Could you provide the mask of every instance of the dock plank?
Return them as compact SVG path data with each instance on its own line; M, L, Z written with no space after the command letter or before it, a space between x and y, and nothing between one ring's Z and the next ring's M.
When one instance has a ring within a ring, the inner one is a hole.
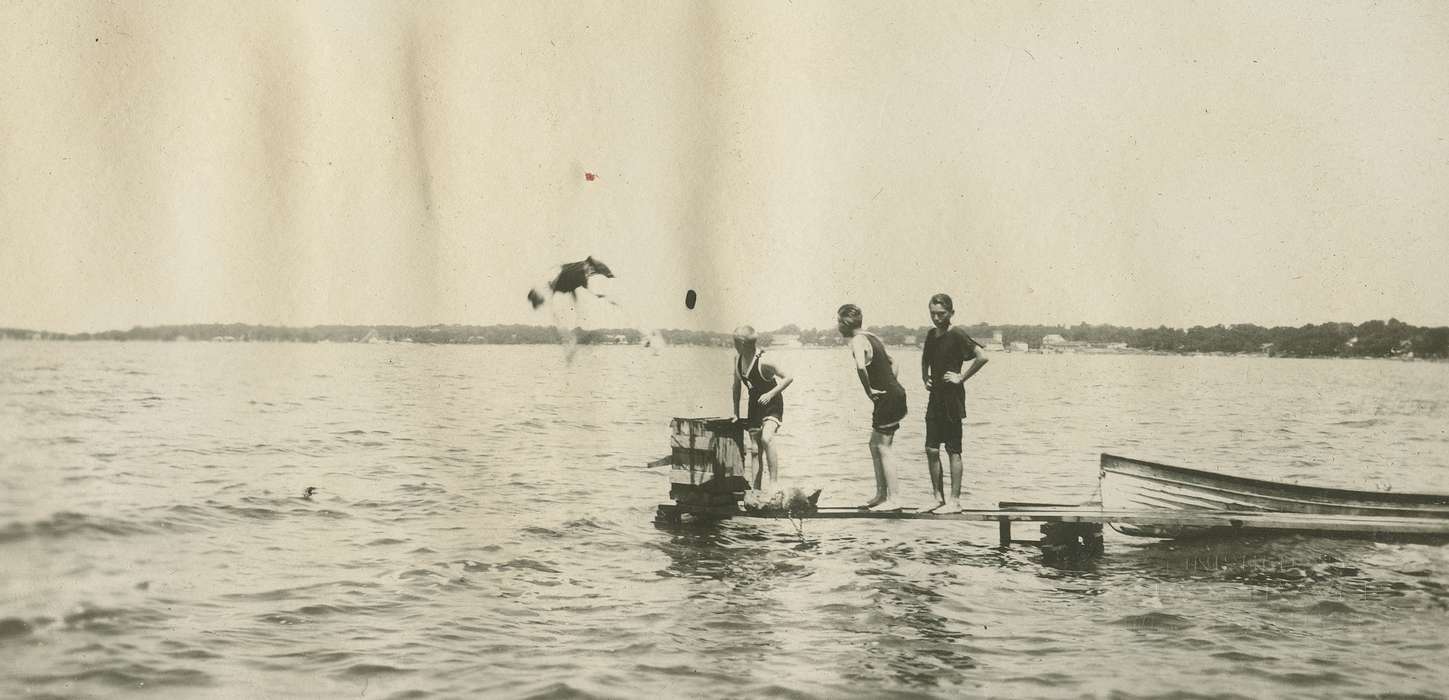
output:
M1326 533L1426 535L1449 537L1449 518L1354 516L1266 512L1214 511L1104 511L1097 508L1070 508L1012 509L976 509L947 514L912 511L882 513L841 508L823 508L816 512L792 516L805 519L860 519L965 521L1006 523L1015 522L1052 522L1115 523L1177 527L1197 527L1252 531L1288 531ZM669 505L680 513L749 518L784 518L786 514L743 511L731 512Z

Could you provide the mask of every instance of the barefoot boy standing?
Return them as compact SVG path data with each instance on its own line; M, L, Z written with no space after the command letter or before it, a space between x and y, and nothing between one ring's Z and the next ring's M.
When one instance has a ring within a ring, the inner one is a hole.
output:
M746 427L758 446L768 467L767 477L755 485L767 494L775 492L779 476L778 457L774 443L774 438L783 421L784 403L781 394L794 380L782 371L778 363L764 359L765 352L759 349L756 331L751 326L741 326L734 332L734 343L737 354L734 364L732 388L734 417L738 420L740 411L739 405L743 387L748 396Z
M933 327L928 333L922 355L922 380L929 394L926 416L926 433L925 448L933 492L938 504L932 511L952 513L961 511L960 497L963 474L962 457L962 427L966 415L964 382L977 373L988 361L980 345L961 328L950 325L954 310L952 298L943 293L930 297L928 308ZM942 443L946 449L950 465L951 494L948 502L944 489L943 468L940 450ZM967 360L971 360L970 368L962 368Z

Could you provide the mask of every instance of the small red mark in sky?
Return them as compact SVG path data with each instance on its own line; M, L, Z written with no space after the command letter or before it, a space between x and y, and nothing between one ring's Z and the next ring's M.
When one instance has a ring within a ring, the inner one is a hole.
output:
M587 172L584 174L586 181L595 181L598 177L595 173Z

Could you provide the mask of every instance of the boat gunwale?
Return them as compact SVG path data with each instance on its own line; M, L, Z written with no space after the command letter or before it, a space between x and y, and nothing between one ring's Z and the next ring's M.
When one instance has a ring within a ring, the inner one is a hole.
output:
M1409 513L1409 517L1426 516L1449 517L1449 503L1422 504L1418 507L1409 507L1404 504L1372 503L1361 499L1353 502L1320 500L1276 494L1234 490L1206 484L1187 483L1157 476L1113 471L1115 475L1179 488L1183 493L1173 493L1161 487L1152 492L1162 497L1171 496L1211 501L1214 497L1223 501L1233 501L1227 508L1196 505L1176 504L1171 509L1236 510L1242 512L1299 512L1245 502L1254 500L1287 507L1371 511L1385 511L1382 515L1390 518ZM1167 507L1142 504L1146 507L1161 508Z
M1372 508L1399 506L1441 506L1449 509L1449 494L1394 492L1376 492L1330 487L1290 484L1170 465L1105 453L1101 454L1101 472L1108 472L1110 459L1190 477L1199 476L1245 488L1257 488L1250 495L1291 500L1278 494L1285 492L1294 494L1294 498L1320 497L1327 501L1324 505ZM1129 473L1121 470L1109 470L1116 474L1137 478L1153 478L1158 481L1173 483L1166 479ZM1217 486L1207 486L1187 481L1186 486L1198 486L1234 493Z

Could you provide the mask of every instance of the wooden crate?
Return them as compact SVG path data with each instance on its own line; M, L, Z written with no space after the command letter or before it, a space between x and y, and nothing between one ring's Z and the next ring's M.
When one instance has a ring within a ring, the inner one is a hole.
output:
M674 418L671 422L671 492L692 491L706 491L716 493L734 493L748 489L758 469L759 457L754 441L746 435L742 423L733 422L726 418Z

